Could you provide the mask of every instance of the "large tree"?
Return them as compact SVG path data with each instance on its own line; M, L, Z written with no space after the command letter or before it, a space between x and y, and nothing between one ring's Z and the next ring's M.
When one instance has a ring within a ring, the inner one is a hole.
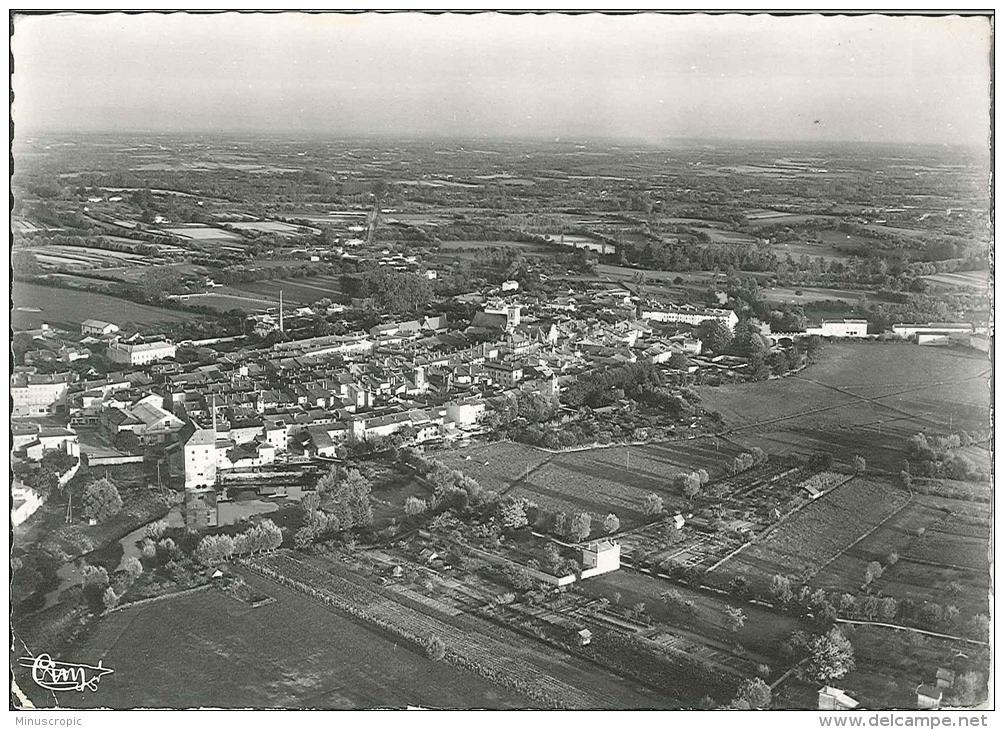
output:
M772 698L771 689L762 678L753 678L745 680L740 684L735 697L730 706L735 709L769 710Z
M608 535L620 529L620 521L616 514L610 513L604 518L603 525L604 530Z
M713 319L709 319L700 323L697 329L697 335L705 348L716 353L720 353L728 349L732 342L733 338L732 332L727 325L718 320Z
M526 509L527 509L527 504L526 500L509 498L498 502L496 508L496 513L503 528L512 530L524 527L528 524Z
M83 512L85 517L100 522L111 518L121 510L123 502L114 482L106 477L92 483L85 488L83 496Z
M591 532L591 525L592 521L591 517L588 513L582 512L574 515L571 520L570 525L570 539L576 541L580 541L588 538Z
M664 503L662 497L654 493L650 493L644 497L642 505L642 510L645 515L650 516L654 516L660 514L664 511Z
M851 643L838 628L834 627L828 633L814 637L807 643L808 660L805 666L805 674L814 681L825 682L843 677L847 672L854 668L854 651Z

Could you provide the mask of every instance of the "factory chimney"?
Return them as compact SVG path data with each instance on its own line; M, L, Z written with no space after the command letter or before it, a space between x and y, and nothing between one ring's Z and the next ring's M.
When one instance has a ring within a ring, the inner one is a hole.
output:
M279 294L279 331L284 333L283 307L283 294L281 288Z

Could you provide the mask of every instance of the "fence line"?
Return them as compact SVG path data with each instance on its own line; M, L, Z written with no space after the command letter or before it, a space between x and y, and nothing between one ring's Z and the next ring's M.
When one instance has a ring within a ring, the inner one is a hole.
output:
M211 587L212 583L207 583L201 585L179 591L174 592L126 603L104 611L102 616L126 609L143 606L160 601L183 596L202 591Z

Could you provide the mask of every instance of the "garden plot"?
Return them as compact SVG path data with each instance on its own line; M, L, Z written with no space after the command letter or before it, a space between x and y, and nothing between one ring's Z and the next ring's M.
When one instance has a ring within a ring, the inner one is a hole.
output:
M743 575L755 584L764 588L774 574L790 575L816 572L833 562L901 508L910 495L886 482L862 478L856 478L817 500L789 518L767 537L736 555L727 565L728 572Z

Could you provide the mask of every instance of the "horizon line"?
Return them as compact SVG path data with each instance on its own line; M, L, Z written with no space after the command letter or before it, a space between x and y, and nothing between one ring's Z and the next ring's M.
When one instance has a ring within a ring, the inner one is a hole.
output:
M628 144L655 147L677 143L709 145L728 143L797 145L860 145L894 147L923 147L960 148L990 152L992 141L987 139L985 148L982 143L959 141L896 141L865 139L795 139L736 137L731 136L707 137L670 136L658 141L648 137L572 133L568 136L543 134L400 132L353 132L335 133L321 130L227 129L185 129L179 130L131 128L107 129L73 129L49 127L32 127L19 133L15 122L11 139L12 144L26 139L48 136L104 136L119 135L157 137L242 137L344 141L371 140L415 141L494 142L522 142L540 144Z

